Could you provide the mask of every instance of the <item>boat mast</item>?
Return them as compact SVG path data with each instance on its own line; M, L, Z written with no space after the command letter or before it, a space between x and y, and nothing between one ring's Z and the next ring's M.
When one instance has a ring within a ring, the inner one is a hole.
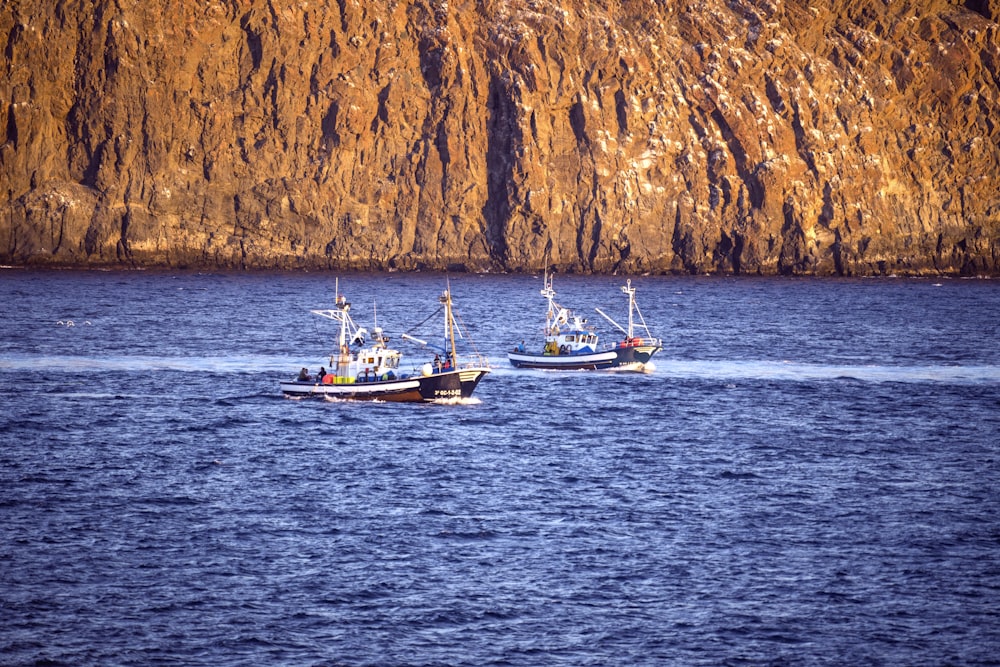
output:
M636 288L631 287L631 280L629 279L626 285L621 287L621 291L629 296L628 325L627 330L605 313L599 308L594 308L598 313L630 339L634 338L634 323L633 310L638 314L642 325L646 331L647 336L652 337L652 336L637 305L635 298Z
M633 337L633 310L635 306L635 295L636 289L631 287L631 280L629 279L626 286L621 287L622 292L629 296L628 321L628 329L627 334L630 339Z
M548 300L548 308L546 317L545 332L546 335L552 335L552 323L555 317L555 305L554 301L555 293L552 287L552 281L547 271L546 265L544 276L544 287L539 293Z
M339 312L339 318L341 326L339 342L339 351L343 351L347 343L347 328L348 312L351 304L346 301L346 297L340 294L339 289L339 278L335 280L336 307Z
M445 306L445 311L446 337L450 344L450 355L452 368L457 367L457 357L454 333L454 324L452 312L452 304L450 290L450 281L448 281L446 290L441 299Z

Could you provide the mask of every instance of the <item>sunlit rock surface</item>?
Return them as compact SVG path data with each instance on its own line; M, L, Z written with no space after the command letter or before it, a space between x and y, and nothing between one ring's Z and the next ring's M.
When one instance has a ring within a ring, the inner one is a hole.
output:
M544 261L568 271L799 274L1000 274L1000 3L995 0L834 0L830 3L703 0L696 2L507 0L418 2L192 2L169 0L64 3L47 0L6 0L0 11L0 259L7 264L260 268L538 270Z

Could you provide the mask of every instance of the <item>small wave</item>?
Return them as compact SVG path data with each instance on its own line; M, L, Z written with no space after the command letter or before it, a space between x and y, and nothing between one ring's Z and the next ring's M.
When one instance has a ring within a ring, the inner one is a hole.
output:
M44 392L54 398L77 398L91 400L117 400L121 401L147 398L146 396L138 394L130 394L98 392L87 392L69 391L58 387Z
M497 532L487 529L482 529L478 530L442 530L438 532L437 537L447 539L470 541L490 540L497 537Z
M210 460L200 460L195 462L194 467L195 471L200 471L213 470L225 464L223 460L219 459L214 459Z
M220 397L215 400L216 405L223 407L237 408L247 403L260 402L269 402L277 399L281 399L285 396L279 391L265 391L245 394L234 394Z
M324 402L341 404L342 403L352 403L351 399L343 398L336 396L324 394L321 397ZM306 397L291 397L297 400ZM378 402L377 400L372 402Z
M718 475L723 479L734 479L738 480L753 479L757 479L758 475L751 472L736 472L725 470Z
M435 399L432 403L440 405L481 405L482 401L478 398L474 397L468 397L466 398L447 398Z

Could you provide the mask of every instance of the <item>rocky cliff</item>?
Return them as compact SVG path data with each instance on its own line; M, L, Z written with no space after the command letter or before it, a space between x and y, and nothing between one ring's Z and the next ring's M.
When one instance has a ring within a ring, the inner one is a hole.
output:
M238 0L195 2L183 0L6 0L0 14L0 261L10 264L201 267L537 270L548 252L551 265L577 271L839 274L1000 274L1000 0L755 0L418 0L399 2Z

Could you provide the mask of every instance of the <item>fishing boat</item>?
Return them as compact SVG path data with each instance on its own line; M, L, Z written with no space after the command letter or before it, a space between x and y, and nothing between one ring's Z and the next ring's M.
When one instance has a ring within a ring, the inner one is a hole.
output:
M652 370L651 358L662 349L662 341L651 334L638 308L635 297L636 290L629 281L620 289L628 298L628 324L626 329L598 308L596 312L625 334L619 341L601 346L598 333L582 318L556 302L551 276L546 272L541 295L546 298L548 306L544 331L544 341L540 349L529 350L523 341L507 354L510 363L517 368L556 370L610 370L647 372ZM645 336L636 335L636 313Z
M357 324L350 315L351 305L340 291L337 281L335 308L309 311L339 324L339 344L329 357L329 366L323 366L314 376L304 367L296 378L279 382L284 396L295 398L310 397L352 400L375 400L391 402L426 402L455 400L469 398L479 383L490 371L487 359L477 354L459 356L456 350L455 336L459 326L454 317L450 284L439 300L445 323L445 344L439 347L408 334L402 334L402 338L436 352L434 358L409 369L404 369L403 352L389 345L390 339L377 324L377 316L371 332Z

